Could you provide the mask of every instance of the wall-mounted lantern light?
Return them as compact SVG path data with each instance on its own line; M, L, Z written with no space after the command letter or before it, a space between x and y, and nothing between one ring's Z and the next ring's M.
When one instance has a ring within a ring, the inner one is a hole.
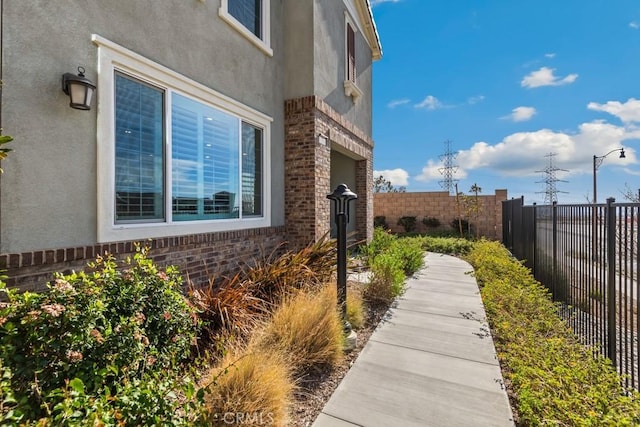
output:
M70 107L75 109L86 110L90 110L91 100L96 87L91 81L84 76L85 69L79 65L78 70L78 76L67 72L62 77L62 91L70 97Z

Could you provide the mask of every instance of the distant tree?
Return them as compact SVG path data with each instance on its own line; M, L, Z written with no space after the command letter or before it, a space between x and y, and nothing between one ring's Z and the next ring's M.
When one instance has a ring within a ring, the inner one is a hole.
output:
M622 192L623 198L633 203L637 203L640 202L640 190L636 191L632 190L628 183L625 183L625 188Z
M466 198L466 210L467 216L472 217L477 224L478 218L482 211L482 207L479 201L478 194L482 192L482 188L475 183L470 187L470 192L475 194L473 198L469 197ZM475 231L478 232L478 230Z
M406 192L406 187L402 186L397 187L393 186L389 180L385 179L383 175L374 178L373 189L374 193L383 193L390 192L388 193L399 192Z

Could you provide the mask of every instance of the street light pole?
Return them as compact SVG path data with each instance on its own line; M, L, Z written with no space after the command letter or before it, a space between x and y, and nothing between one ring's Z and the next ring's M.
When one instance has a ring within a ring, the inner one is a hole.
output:
M598 241L597 236L598 209L597 205L597 171L600 166L606 157L612 153L619 151L620 153L619 158L626 158L624 148L620 148L618 149L614 149L602 156L593 155L593 205L591 239L592 237L592 258L594 262L598 262L598 251L596 250Z
M596 177L597 169L597 161L598 157L595 155L593 155L593 203L596 204L597 202L597 181Z
M593 155L593 203L596 204L597 202L597 179L596 175L598 169L603 162L606 157L612 153L618 151L620 152L619 158L626 158L624 148L618 148L620 149L615 149L602 156Z

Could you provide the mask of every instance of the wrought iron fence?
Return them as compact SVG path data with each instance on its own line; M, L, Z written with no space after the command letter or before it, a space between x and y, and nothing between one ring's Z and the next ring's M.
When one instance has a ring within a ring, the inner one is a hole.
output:
M616 203L613 198L608 199L606 204L592 204L525 206L522 198L503 202L503 244L519 259L523 260L538 281L550 291L554 301L558 302L561 315L583 341L610 359L625 379L625 386L640 389L639 368L640 343L637 338L640 315L640 290L638 279L640 268L640 259L638 255L640 203Z

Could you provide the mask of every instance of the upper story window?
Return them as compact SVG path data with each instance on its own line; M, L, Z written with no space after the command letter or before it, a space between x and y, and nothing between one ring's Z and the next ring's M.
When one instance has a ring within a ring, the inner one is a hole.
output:
M262 29L262 0L228 0L228 13L237 20L256 36L261 39L263 38Z
M221 4L218 15L268 55L272 56L273 52L270 46L270 0L221 0Z
M356 28L348 13L345 11L345 77L344 86L346 95L352 97L354 103L364 94L357 84L356 51Z
M347 54L346 63L347 68L346 73L346 79L356 84L356 71L355 48L355 31L350 23L347 23L346 27L346 50Z
M101 94L98 122L98 237L99 242L159 237L270 226L270 186L269 139L271 118L134 53L94 35L94 40L99 46L99 83Z

